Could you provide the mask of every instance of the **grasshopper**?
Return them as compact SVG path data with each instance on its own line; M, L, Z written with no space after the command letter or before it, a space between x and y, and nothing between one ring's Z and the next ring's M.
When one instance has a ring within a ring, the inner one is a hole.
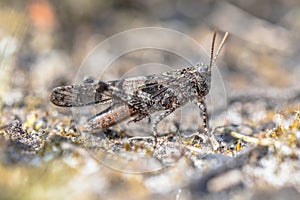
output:
M214 56L214 49L216 37L216 30L213 35L209 66L202 63L192 67L151 75L104 82L95 80L91 78L86 78L82 84L73 85L54 88L50 96L50 101L57 106L68 107L78 107L99 104L105 104L110 103L111 105L106 109L89 119L87 123L88 130L101 129L105 129L117 124L131 117L133 122L137 122L150 115L161 110L161 114L154 119L152 124L153 128L153 134L155 141L155 146L157 139L157 127L158 123L178 108L189 102L194 102L200 109L202 114L204 130L210 141L214 149L218 148L219 144L212 133L209 132L207 110L205 102L205 96L209 93L211 82L211 69L217 58L228 36L228 32L226 32Z

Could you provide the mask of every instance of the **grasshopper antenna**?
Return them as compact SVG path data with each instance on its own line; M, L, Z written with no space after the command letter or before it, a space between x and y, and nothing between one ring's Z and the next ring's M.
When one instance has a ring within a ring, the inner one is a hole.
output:
M214 54L214 48L215 44L216 36L217 31L215 29L212 42L211 50L210 61L209 67L209 71L211 71L212 66L215 62L221 50L224 45L224 44L228 37L228 32L226 32L219 46L215 55Z

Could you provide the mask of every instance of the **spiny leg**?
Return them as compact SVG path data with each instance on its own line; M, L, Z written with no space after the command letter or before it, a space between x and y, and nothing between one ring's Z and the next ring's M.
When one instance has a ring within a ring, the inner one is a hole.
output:
M209 125L207 111L206 104L204 100L205 99L201 99L197 104L199 108L202 112L202 114L204 130L205 133L209 139L214 150L218 149L219 148L219 144L212 133L209 130Z
M139 112L139 115L129 122L134 121L134 122L139 121L148 115L149 115L149 106L153 103L151 97L151 95L145 92L139 90L134 93L130 93L120 89L120 88L112 86L109 86L108 88L111 92L112 90L112 95L116 98L124 102L129 105L135 109ZM143 140L148 139L153 137L151 137L136 136L131 138L130 137L129 141L136 140ZM155 149L156 142L156 138L154 136L154 144L155 142L154 149Z
M157 141L157 127L159 122L162 121L162 120L173 112L174 112L175 108L171 108L169 109L164 111L158 116L154 119L153 124L153 128L154 144L154 149L156 149Z
M137 122L143 119L149 115L142 114L138 114L138 115L129 121L128 121L127 125L128 124L132 122L136 123Z

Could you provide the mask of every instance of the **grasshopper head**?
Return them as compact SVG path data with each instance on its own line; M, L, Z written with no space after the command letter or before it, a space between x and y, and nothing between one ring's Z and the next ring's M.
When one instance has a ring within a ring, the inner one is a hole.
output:
M197 78L196 76L197 82L198 92L200 97L203 97L207 95L210 89L211 81L211 70L212 66L215 62L228 36L228 32L226 32L219 46L215 55L214 54L214 48L216 36L217 31L214 31L211 50L210 61L209 65L203 64L204 63L198 64L197 65Z
M196 65L196 71L197 69L196 75L198 95L202 97L206 96L208 93L210 88L211 82L211 73L210 66L209 66L205 64L201 63Z

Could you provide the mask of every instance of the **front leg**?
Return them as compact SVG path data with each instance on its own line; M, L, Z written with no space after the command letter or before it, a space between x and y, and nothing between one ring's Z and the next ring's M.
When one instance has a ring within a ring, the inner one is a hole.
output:
M197 105L201 111L203 120L204 131L207 136L209 139L214 150L216 150L218 149L220 145L214 136L209 130L209 125L207 111L206 104L204 99L202 99L197 102Z
M157 140L157 127L160 121L162 121L162 120L176 110L174 109L176 108L171 108L169 109L164 111L158 116L154 119L153 124L153 128L154 144L154 149L156 148Z

